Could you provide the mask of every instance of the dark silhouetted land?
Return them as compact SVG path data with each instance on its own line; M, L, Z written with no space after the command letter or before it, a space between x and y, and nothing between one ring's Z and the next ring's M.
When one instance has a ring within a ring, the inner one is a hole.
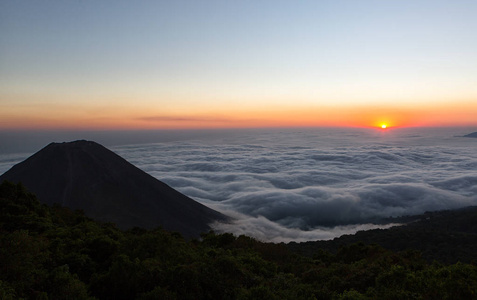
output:
M464 136L464 137L477 138L477 132L475 132L465 135Z
M184 240L180 235L159 229L149 230L136 228L126 231L120 230L111 223L98 223L84 216L81 211L73 211L57 205L49 206L42 204L21 185L4 181L0 186L0 299L113 299L117 300L146 299L328 299L477 299L477 264L473 263L442 264L438 262L430 263L422 258L420 252L409 248L405 251L395 252L375 244L355 243L344 245L331 252L322 247L311 248L304 244L294 244L293 249L283 244L264 243L243 235L237 237L228 233L218 235L211 232L202 235L202 240ZM436 215L432 214L414 223L431 222L422 226L436 229L426 234L431 235L439 229L448 232L475 232L475 221L466 227L469 219L475 219L475 210L460 210ZM423 239L413 233L414 227L403 226L401 235L392 235L395 240L410 246L427 243L433 239ZM451 257L458 253L453 251L465 245L457 241L462 237L459 233L453 239L443 240L444 235L435 237L433 242ZM464 240L471 256L476 257L475 238ZM311 251L307 256L298 255L302 250Z
M40 201L50 205L56 203L72 209L83 209L87 216L97 220L116 223L118 227L125 229L134 227L151 228L160 226L167 230L179 232L187 237L198 237L202 232L206 232L210 229L208 224L218 220L227 220L226 216L195 201L177 191L131 164L113 152L97 143L90 141L81 140L67 143L52 143L22 162L14 166L0 177L0 181L7 180L14 182L22 182L31 192L35 193Z

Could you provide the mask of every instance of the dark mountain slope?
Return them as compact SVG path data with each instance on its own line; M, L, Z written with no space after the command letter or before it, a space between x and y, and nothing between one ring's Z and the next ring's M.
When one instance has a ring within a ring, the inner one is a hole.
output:
M78 211L74 212L64 207L41 205L35 196L27 191L23 185L3 182L0 186L0 299L73 299L77 300L110 299L120 300L147 299L320 299L477 299L477 265L460 263L448 265L426 263L415 251L396 253L374 245L354 244L341 248L334 254L318 249L313 258L293 254L282 244L263 243L243 235L236 237L229 233L218 235L211 233L204 235L201 241L186 241L178 235L161 230L149 230L137 229L122 231L109 224L101 224L91 220Z
M311 256L321 249L325 249L332 252L338 251L341 247L360 242L367 244L377 244L393 251L418 250L422 253L423 257L429 261L435 260L445 263L467 262L465 263L477 263L477 207L473 206L454 210L428 212L424 214L400 219L404 220L408 219L413 221L402 226L398 226L387 229L378 229L358 232L353 235L346 235L327 241L313 241L301 243L289 243L288 247L292 250L305 255ZM399 222L398 218L393 222Z
M217 220L225 220L227 217L191 199L134 166L113 152L94 142L81 140L67 143L52 143L22 162L14 166L0 177L0 181L7 180L15 182L22 182L31 191L37 195L40 201L49 204L57 203L73 209L83 209L87 215L98 220L116 223L121 228L141 227L150 228L161 226L165 229L179 232L188 237L196 237L201 233L209 230L208 224Z
M464 136L464 137L477 138L477 132L475 132L465 135Z

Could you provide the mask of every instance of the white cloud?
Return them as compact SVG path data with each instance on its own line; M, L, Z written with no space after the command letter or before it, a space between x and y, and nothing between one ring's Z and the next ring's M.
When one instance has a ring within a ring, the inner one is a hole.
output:
M297 240L326 239L361 228L369 228L371 225L349 225L354 224L366 224L377 218L422 213L426 211L454 208L477 204L477 163L476 140L453 137L466 133L462 132L435 130L377 132L362 130L334 129L307 129L277 130L252 130L234 131L189 133L176 136L169 132L163 137L156 138L162 143L120 146L112 147L114 151L143 170L196 200L234 215L237 219L231 224L215 225L217 229L252 235L263 240ZM2 155L0 159L0 168L9 164L18 157ZM146 141L154 140L150 132Z
M454 208L477 204L477 157L474 144L448 135L405 134L389 137L371 135L361 132L346 136L338 134L334 135L322 129L305 131L298 136L291 131L270 134L265 131L228 139L223 137L212 143L200 141L177 142L139 146L123 151L121 147L116 148L117 152L154 176L189 196L208 205L220 204L221 209L238 214L237 220L232 224L216 225L218 229L253 235L261 239L278 240L280 236L284 239L319 239L334 237L336 233L351 231L361 227L349 224L365 224L377 218L422 213L426 211Z
M217 222L212 225L213 230L219 233L229 232L238 235L245 235L252 236L262 241L275 242L288 242L292 241L301 242L313 240L329 240L345 234L353 234L359 231L381 228L388 228L401 225L393 223L384 225L366 224L349 225L345 226L323 227L315 228L311 230L302 230L281 225L271 221L262 216L252 217L240 214L233 211L224 211L235 219L229 223L223 223Z

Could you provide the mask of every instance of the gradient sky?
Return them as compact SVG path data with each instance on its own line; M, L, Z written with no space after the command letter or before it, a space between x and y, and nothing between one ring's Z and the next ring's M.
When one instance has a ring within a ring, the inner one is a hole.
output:
M376 126L386 122L389 126L436 126L477 125L477 1L392 1L338 1L101 1L85 0L63 1L5 1L0 2L0 129L36 128L75 129L126 129L297 126Z

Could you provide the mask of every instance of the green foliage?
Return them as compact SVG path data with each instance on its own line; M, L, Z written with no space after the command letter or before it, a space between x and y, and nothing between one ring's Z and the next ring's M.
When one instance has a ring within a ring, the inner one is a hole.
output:
M348 290L350 291L345 291L339 295L337 299L342 300L364 300L369 299L369 298L354 290Z
M291 243L287 246L295 252L311 257L321 250L326 250L335 254L341 247L362 242L366 244L378 244L388 249L398 252L406 251L410 249L418 251L428 262L437 261L448 264L453 264L458 262L477 263L477 220L477 206L447 211L429 212L419 216L411 216L386 220L395 223L402 223L407 225L393 227L389 229L380 229L361 231L353 235L344 235L333 240L325 241L313 241L302 243Z
M9 284L0 280L0 299L7 300L12 300L17 299L15 292L15 289Z
M126 231L121 231L111 224L103 224L92 221L80 211L74 211L58 206L48 207L40 204L23 186L4 182L0 186L0 299L228 299L477 299L477 267L472 264L430 264L416 251L393 252L377 245L354 243L343 246L332 253L320 248L308 256L298 255L282 244L263 243L249 237L210 233L203 235L201 240L186 241L180 235L159 229L147 230L136 228Z
M75 299L88 299L88 293L87 289L86 284L79 280L77 275L70 273L68 265L64 265L56 268L50 271L47 282L46 290L48 290L48 294L49 298L54 299L62 300Z

